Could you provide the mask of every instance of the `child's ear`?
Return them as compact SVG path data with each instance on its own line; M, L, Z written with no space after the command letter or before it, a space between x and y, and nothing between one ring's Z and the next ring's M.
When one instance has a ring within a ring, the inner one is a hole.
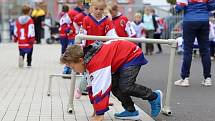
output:
M83 58L79 58L79 62L84 63L84 59Z

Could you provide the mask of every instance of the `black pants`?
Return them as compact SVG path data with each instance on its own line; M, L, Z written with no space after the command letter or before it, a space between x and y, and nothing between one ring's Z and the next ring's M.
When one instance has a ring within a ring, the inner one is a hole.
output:
M27 52L23 51L25 50L19 49L20 56L22 56L24 60L25 54L27 54L27 65L31 65L32 59L33 48L28 51L30 52Z
M158 49L158 52L162 52L162 49L161 44L158 43L157 45ZM154 39L160 39L161 35L162 34L154 34Z
M131 96L142 98L144 100L148 100L149 97L153 94L152 90L144 86L136 84L136 78L139 72L141 66L132 66L128 68L117 72L113 74L112 75L112 92L114 96L118 98L118 99L122 104L122 105L124 108L125 109L132 112L135 111L134 103L131 98Z

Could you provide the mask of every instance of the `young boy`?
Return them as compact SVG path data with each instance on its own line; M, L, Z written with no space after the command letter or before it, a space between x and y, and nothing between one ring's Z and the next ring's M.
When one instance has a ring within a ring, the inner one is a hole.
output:
M26 53L27 55L27 66L30 67L31 67L32 57L33 49L33 45L35 41L35 36L34 23L30 16L31 8L29 6L25 5L22 8L22 13L23 15L19 17L17 21L16 22L14 32L15 37L15 41L18 42L19 52L20 57L19 58L19 66L21 69L24 65L24 63L23 61Z
M66 12L67 16L66 14L66 19L69 20L70 20L68 27L70 28L66 29L67 42L65 43L68 43L64 45L66 45L65 48L67 48L67 46L74 44L74 42L76 34L75 29L73 25L74 17L83 11L83 8L84 0L77 0L76 2L77 6L73 9L69 10L69 6L68 9ZM63 74L71 74L71 69L69 67L65 66L64 69Z
M136 33L132 26L131 27L131 23L126 16L124 16L121 12L120 14L118 5L111 2L109 6L110 6L110 12L112 17L112 21L117 34L120 37L136 37Z
M113 95L117 97L119 101L121 101L123 107L125 111L115 114L115 118L120 119L126 119L139 120L139 112L135 108L131 96L142 98L144 100L148 100L151 105L151 115L154 117L158 116L161 110L162 106L162 91L158 90L154 92L151 89L141 85L136 84L136 78L139 72L141 65L146 65L147 61L144 56L141 49L135 44L128 41L112 40L109 41L104 43L97 41L87 47L83 48L78 45L73 45L67 49L65 53L61 56L61 63L65 64L72 68L74 71L82 73L86 70L88 74L88 91L90 100L96 113L97 114L93 117L93 121L102 121L104 118L104 113L109 110L108 106L109 102L110 92L112 90Z

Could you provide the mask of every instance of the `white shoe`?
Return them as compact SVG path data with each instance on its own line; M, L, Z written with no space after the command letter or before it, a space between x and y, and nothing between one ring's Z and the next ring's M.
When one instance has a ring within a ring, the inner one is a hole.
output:
M179 80L174 82L175 85L180 86L186 87L190 86L189 81L189 79L187 78L183 79L185 80L181 79Z
M22 56L19 56L18 65L19 63L19 68L23 68L24 66L24 60Z
M212 86L212 82L211 78L205 78L207 79L203 80L201 84L204 86Z

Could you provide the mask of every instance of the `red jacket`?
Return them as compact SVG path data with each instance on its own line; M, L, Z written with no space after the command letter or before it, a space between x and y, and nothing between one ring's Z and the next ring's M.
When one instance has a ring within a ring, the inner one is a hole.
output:
M15 41L19 42L18 43L18 47L21 49L26 48L32 48L33 46L34 41L35 43L35 36L34 23L32 19L30 17L26 16L21 16L16 22L15 30L14 31L15 37Z

